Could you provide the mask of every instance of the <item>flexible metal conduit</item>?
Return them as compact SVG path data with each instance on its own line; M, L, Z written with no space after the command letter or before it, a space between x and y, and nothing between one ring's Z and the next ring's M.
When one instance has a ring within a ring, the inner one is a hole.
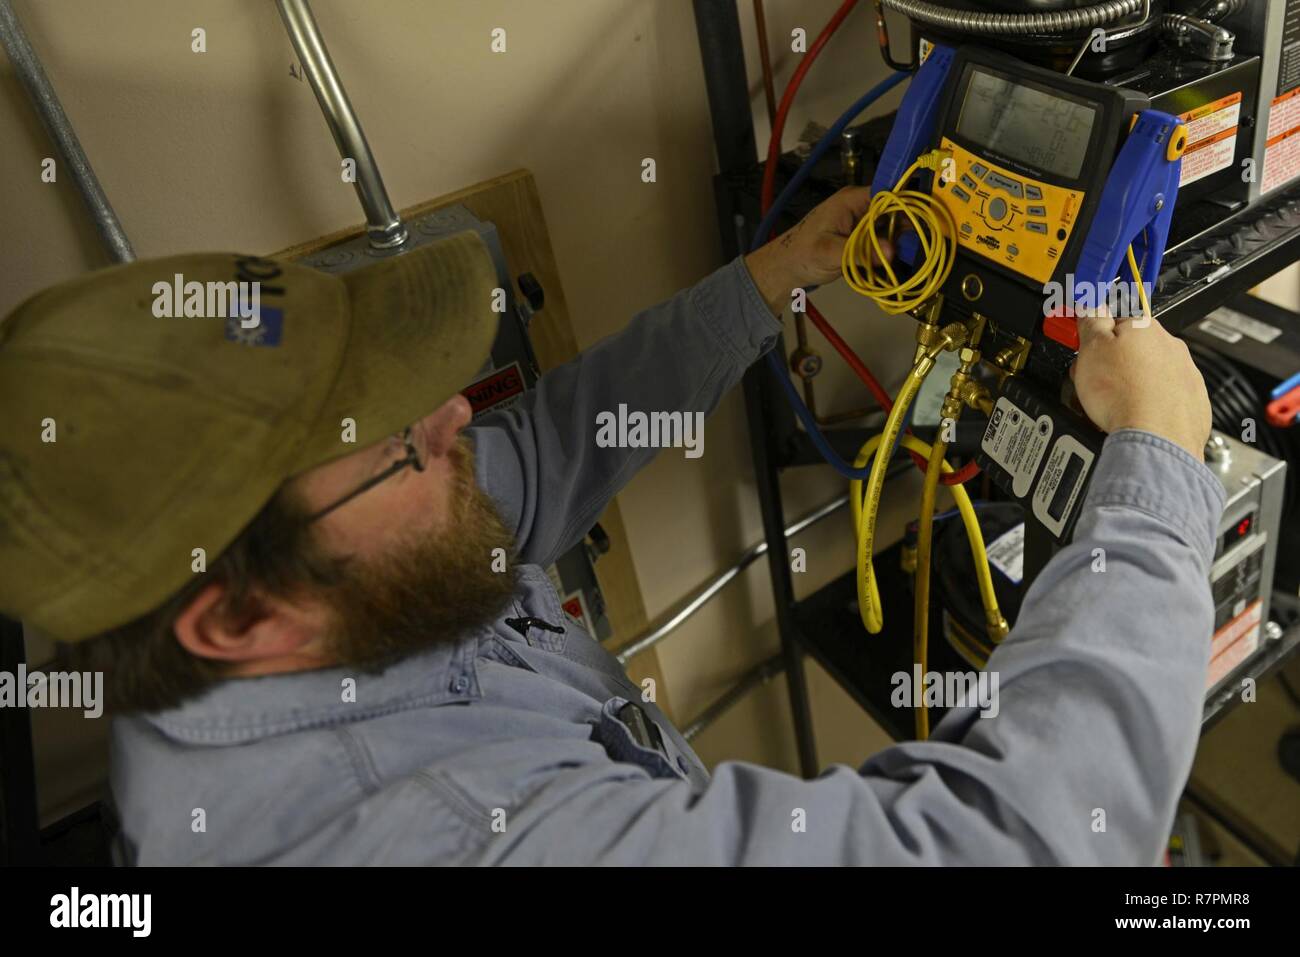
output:
M355 187L367 219L367 231L371 245L376 248L392 248L406 242L407 231L391 204L376 162L358 119L330 57L307 0L277 0L277 6L293 46L315 94L342 157L356 163Z
M9 0L0 0L0 40L20 81L27 92L42 123L52 139L63 163L69 170L110 256L118 263L131 262L137 257L80 144L79 140L52 86L39 58L33 50Z
M1067 33L1106 25L1143 10L1144 0L1114 0L1072 10L1024 14L973 12L952 10L926 0L881 0L886 7L915 21L946 30L964 33L991 35L1019 35Z

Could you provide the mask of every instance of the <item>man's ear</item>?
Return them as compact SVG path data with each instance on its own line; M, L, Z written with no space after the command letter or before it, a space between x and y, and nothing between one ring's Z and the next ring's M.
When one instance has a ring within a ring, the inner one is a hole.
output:
M272 666L292 660L299 667L319 666L324 663L321 652L326 618L322 606L290 602L254 589L242 614L235 616L227 606L228 589L223 584L215 582L204 587L178 615L174 625L174 633L181 646L197 657L240 664Z

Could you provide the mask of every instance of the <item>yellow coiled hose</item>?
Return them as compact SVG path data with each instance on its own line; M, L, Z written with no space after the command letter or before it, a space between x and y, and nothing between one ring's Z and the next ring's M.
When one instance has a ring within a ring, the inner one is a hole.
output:
M906 171L892 190L884 190L874 195L866 213L850 235L842 254L842 273L849 288L875 301L885 313L897 315L918 308L939 292L954 265L957 227L951 214L943 203L927 193L902 188L919 169L941 170L951 152L934 150L918 158ZM876 232L876 222L887 216L889 220L888 236L894 239L898 216L905 217L917 234L922 255L913 275L904 281L898 278Z

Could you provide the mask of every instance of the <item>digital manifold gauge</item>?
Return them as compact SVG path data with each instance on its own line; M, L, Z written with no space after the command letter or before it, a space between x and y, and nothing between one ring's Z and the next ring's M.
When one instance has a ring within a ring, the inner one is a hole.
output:
M1151 109L1148 98L1139 93L1055 73L982 47L934 47L908 88L873 181L873 191L890 190L918 156L939 147L952 155L924 188L949 211L956 228L954 266L942 290L946 309L986 316L994 335L1013 334L1029 341L1048 369L1063 374L1079 345L1073 309L1113 302L1141 309L1126 256L1131 245L1145 289L1152 290L1163 255L1177 193L1187 129L1177 117ZM1000 394L978 459L1003 489L1022 502L1059 541L1069 536L1102 437L1060 403L1050 387L1010 377ZM903 266L915 262L916 238L903 236L897 245ZM1132 296L1116 297L1110 289L1117 278Z

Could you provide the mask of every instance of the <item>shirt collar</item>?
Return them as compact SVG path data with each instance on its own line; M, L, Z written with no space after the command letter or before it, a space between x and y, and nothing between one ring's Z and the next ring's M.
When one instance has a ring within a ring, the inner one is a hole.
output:
M357 668L333 668L249 678L229 679L175 708L142 716L169 737L190 744L228 744L248 742L275 735L357 721L381 714L482 697L475 666L477 638L471 638L414 653L374 674Z

